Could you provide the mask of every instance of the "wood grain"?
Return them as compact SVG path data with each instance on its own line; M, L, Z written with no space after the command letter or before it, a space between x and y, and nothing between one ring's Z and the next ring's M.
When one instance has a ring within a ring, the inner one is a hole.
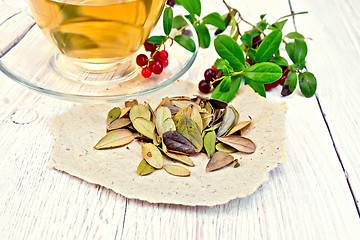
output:
M339 2L332 0L328 1L290 0L294 11L310 10L310 14L295 18L298 30L314 40L309 42L308 68L318 77L317 98L306 99L297 91L285 100L289 107L286 126L287 152L288 162L278 167L270 173L268 182L250 197L234 200L226 204L210 208L160 204L152 204L136 200L129 200L104 188L92 185L63 173L46 168L52 153L52 138L48 124L54 116L71 108L72 103L44 96L26 89L0 74L0 192L0 239L358 239L360 223L352 192L359 200L360 188L359 152L357 145L359 138L358 108L356 67L359 63L359 32L358 28L360 4L355 0ZM260 14L267 13L268 21L275 21L278 16L289 14L290 10L288 0L241 2L233 0L229 3L241 10L244 18L256 23ZM208 50L201 50L193 68L182 78L197 82L202 78L203 71L214 62L216 55L212 47ZM211 0L203 4L203 15L215 10L226 12L220 1ZM0 4L0 20L4 20L18 11ZM282 101L279 88L269 92L270 101ZM15 41L16 37L1 35L0 43ZM287 28L293 30L290 23ZM28 27L24 25L13 27Z

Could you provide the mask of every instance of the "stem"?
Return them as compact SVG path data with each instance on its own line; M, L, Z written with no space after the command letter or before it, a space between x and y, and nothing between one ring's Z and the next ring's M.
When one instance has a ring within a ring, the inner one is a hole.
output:
M237 13L239 17L242 21L256 29L257 31L264 35L265 38L266 36L266 34L259 28L255 25L249 22L243 18L240 12L236 9L231 7L227 4L225 0L223 0L223 2L228 9L230 14L234 17L235 17L232 13L231 11L233 10ZM239 33L239 27L237 22L237 29ZM241 37L241 34L240 35Z

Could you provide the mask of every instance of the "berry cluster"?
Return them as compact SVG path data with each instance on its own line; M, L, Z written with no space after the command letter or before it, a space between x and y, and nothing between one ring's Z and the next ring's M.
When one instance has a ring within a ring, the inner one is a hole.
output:
M268 91L280 85L283 86L286 79L288 75L289 71L288 67L282 66L281 67L283 71L283 73L280 79L272 83L268 84L264 84L265 90Z
M150 57L149 59L145 54L139 54L136 59L136 62L138 66L143 67L141 73L144 78L148 78L153 74L151 73L157 74L161 74L163 70L163 69L167 67L169 63L168 58L168 52L165 50L159 50L159 45L155 44L152 44L146 41L144 45L145 50L151 52Z
M198 86L199 90L203 93L209 93L211 89L211 87L215 87L214 88L221 82L221 79L219 78L223 77L223 73L219 72L219 71L214 65L206 70L205 69L204 75L204 79L199 82Z

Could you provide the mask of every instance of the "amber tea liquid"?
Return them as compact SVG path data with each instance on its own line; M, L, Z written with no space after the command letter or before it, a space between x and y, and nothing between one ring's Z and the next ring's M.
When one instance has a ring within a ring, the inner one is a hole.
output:
M151 30L158 20L164 5L164 0L29 0L32 11L37 23L49 40L54 43L63 54L69 57L91 63L105 63L115 61L129 56L136 52L147 38Z

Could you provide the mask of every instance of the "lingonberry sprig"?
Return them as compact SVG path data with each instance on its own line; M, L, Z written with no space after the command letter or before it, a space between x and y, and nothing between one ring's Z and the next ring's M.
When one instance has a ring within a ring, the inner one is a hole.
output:
M293 93L299 81L300 90L306 98L315 95L317 81L313 74L307 71L305 64L305 59L307 55L307 46L305 37L297 32L291 32L285 35L281 32L289 17L307 12L294 13L281 17L271 24L265 19L266 14L260 15L260 21L254 24L244 19L239 10L232 7L224 0L223 1L229 12L221 17L219 13L213 12L200 19L201 11L201 0L167 0L168 6L165 10L163 16L164 35L150 37L146 44L154 44L159 47L170 39L172 45L174 41L193 53L196 49L193 40L186 35L187 22L184 17L191 23L196 31L200 47L205 48L210 47L211 37L208 25L216 26L214 45L219 57L211 68L205 70L204 79L200 81L198 86L200 91L207 93L213 89L211 97L229 102L235 95L241 83L248 85L261 95L266 97L266 91L278 86L282 86L281 94L285 97ZM181 15L173 17L172 7L175 3L184 7L188 14L183 17ZM241 21L251 27L248 31L241 32L240 25ZM281 44L285 44L286 56L282 57L279 49ZM179 30L171 37L170 33L173 27ZM150 60L146 66L152 71ZM225 30L231 26L230 32ZM292 65L287 61L291 59Z

